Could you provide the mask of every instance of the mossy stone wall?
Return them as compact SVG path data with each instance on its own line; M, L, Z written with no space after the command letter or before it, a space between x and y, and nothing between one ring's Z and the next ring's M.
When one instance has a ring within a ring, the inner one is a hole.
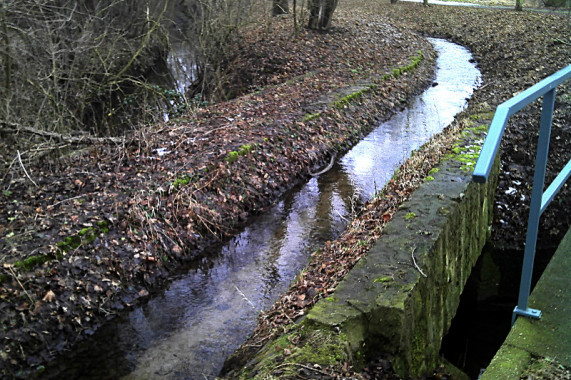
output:
M336 329L346 334L352 352L371 352L380 351L392 355L394 368L403 376L419 376L437 367L440 361L439 354L442 338L447 331L456 312L465 283L490 234L493 200L497 180L498 162L489 182L485 184L471 183L471 175L462 169L462 162L451 159L442 164L433 181L425 182L393 217L392 222L384 229L384 234L337 288L332 299L320 302L308 314L306 323L315 328Z

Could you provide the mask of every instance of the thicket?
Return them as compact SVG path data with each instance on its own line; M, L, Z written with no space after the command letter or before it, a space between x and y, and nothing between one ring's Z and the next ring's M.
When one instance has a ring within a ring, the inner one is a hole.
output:
M5 0L0 3L0 136L18 142L27 141L64 140L75 143L82 142L101 141L101 137L114 142L109 136L120 136L141 125L161 119L168 113L185 109L194 98L203 100L224 96L224 66L231 42L237 38L240 27L250 22L257 15L253 10L254 0ZM184 65L191 84L191 93L176 93L167 63ZM173 55L172 40L184 43L193 50L190 61L169 60L169 54Z
M167 54L168 38L164 23L168 2L144 2L137 0L85 0L81 1L71 0L40 1L35 0L2 1L0 20L0 65L2 69L0 92L1 103L0 118L4 132L27 132L45 136L79 131L100 135L116 134L120 126L133 125L148 116L147 109L152 106L157 90L146 81L145 77Z

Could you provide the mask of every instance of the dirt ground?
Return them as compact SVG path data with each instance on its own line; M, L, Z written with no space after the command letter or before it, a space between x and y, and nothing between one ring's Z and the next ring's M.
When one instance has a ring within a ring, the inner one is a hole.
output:
M199 255L203 248L215 241L226 239L253 214L261 212L292 186L309 178L308 171L324 166L332 152L344 152L379 120L386 119L432 80L431 47L420 35L443 37L470 48L483 75L484 85L475 93L465 114L493 107L571 62L569 18L559 15L408 4L388 5L349 0L341 2L334 19L334 28L327 34L302 30L295 40L291 34L291 20L286 17L250 32L239 47L232 65L236 78L231 84L249 93L239 99L199 109L171 123L146 128L122 145L74 147L75 155L62 145L58 151L46 150L44 145L21 147L5 136L0 142L2 190L0 197L0 324L0 373L3 378L22 378L40 374L54 357L71 349L78 342L94 334L100 325L153 294L183 263ZM522 227L525 223L539 108L536 104L515 117L506 132L493 235L496 244L517 249L523 247ZM357 257L336 256L341 246L351 239L374 239L379 230L374 225L390 219L391 212L410 192L416 183L446 152L447 147L439 145L388 187L395 200L389 204L371 203L342 239L323 249L325 262L344 261L338 273L327 276L338 282ZM299 296L310 290L296 283L271 311L263 314L254 336L265 339L328 292L330 284L320 283L317 271L311 286L316 293L299 303ZM571 157L571 98L568 86L562 88L556 100L548 178ZM556 244L570 225L571 198L567 187L542 219L540 245ZM316 103L333 90L364 80L377 86L347 106L314 108ZM387 363L374 357L370 368L358 375L342 368L331 369L331 377L393 378ZM397 67L407 66L420 49L427 56L419 68L396 79L382 80L382 76ZM306 118L320 112L319 119Z

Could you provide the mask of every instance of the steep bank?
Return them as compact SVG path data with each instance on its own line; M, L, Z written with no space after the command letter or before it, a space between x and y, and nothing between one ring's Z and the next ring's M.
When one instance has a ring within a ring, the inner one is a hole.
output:
M468 47L472 52L482 72L484 84L483 88L475 93L471 104L487 102L492 108L571 63L571 26L567 15L543 14L524 12L433 6L426 8L408 4L402 4L397 7L380 7L379 12L402 25L426 35L443 37ZM526 226L536 148L541 102L536 102L511 118L502 141L502 169L496 201L496 210L493 229L494 233L493 240L500 246L511 249L523 249L525 238L522 226ZM571 115L571 100L569 96L571 85L568 81L558 89L552 131L546 183L550 182L571 156L571 130L569 126ZM568 185L557 198L558 205L547 209L542 219L539 244L544 247L556 247L571 223L571 217L565 210L571 208L571 191Z

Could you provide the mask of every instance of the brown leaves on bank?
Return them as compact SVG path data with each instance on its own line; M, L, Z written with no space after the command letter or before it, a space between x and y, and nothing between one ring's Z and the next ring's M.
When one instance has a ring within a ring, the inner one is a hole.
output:
M372 122L386 117L422 87L431 75L430 63L411 74L381 84L380 75L404 64L421 49L431 57L430 45L418 36L386 25L386 20L339 18L336 29L330 35L304 31L298 39L292 39L287 20L276 21L268 35L263 26L250 30L251 45L271 58L279 55L284 63L276 68L250 50L238 51L234 63L254 73L243 90L258 89L234 100L201 108L177 120L144 128L119 146L97 145L76 152L62 148L59 156L22 148L21 160L14 161L13 148L4 140L0 141L0 157L4 165L2 178L3 192L0 196L0 247L2 251L0 273L0 322L4 327L0 332L1 376L23 375L39 370L57 355L93 333L102 323L145 298L185 262L199 255L209 244L227 238L253 214L261 212L287 190L309 177L309 171L321 167L332 152L344 152L372 127ZM334 99L321 100L333 90L351 85L359 79L378 84L377 88L352 105L341 108L329 106ZM308 304L321 290L308 283L304 292L295 298L298 305ZM303 120L307 113L322 112L316 120ZM333 276L326 264L319 272L322 277Z

